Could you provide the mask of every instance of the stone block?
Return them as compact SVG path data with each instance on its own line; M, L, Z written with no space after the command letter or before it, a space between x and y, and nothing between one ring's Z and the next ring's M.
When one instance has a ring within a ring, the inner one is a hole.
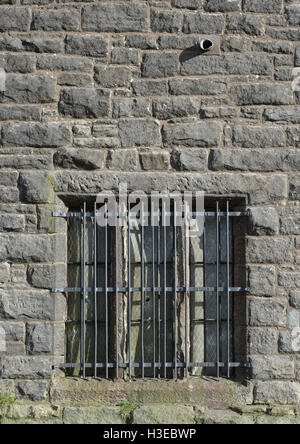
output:
M268 298L257 298L249 300L249 326L274 326L287 327L287 301L283 298L272 299Z
M211 147L218 146L223 132L221 123L212 122L193 122L195 123L177 124L167 124L163 126L162 136L164 145L167 146L175 146L198 147Z
M158 405L148 406L144 405L136 408L133 413L133 424L194 424L195 420L195 415L194 410L192 406L166 405Z
M119 124L121 144L123 147L146 146L152 145L153 146L161 146L160 126L158 122L154 120L149 120L135 119L125 120L120 120Z
M252 295L261 296L267 296L271 297L275 295L275 267L271 266L257 266L253 265L253 266L248 267L248 286Z
M52 31L79 31L80 27L80 17L79 12L73 9L38 9L33 11L32 23L31 26L33 30Z
M49 385L48 381L30 380L24 380L18 382L16 387L17 393L17 398L21 399L33 401L41 401L46 399Z
M255 238L248 238L247 243L247 250L246 259L248 263L257 264L269 263L270 264L277 264L290 263L293 261L292 240L288 238L261 238L263 239Z
M294 382L280 381L266 381L264 382L257 382L254 389L254 400L255 404L288 404L292 405L295 404L299 404L300 400L300 384Z
M76 89L64 89L61 91L59 105L59 112L64 115L76 118L96 118L108 116L110 107L110 92L106 90L89 88L78 88Z
M2 145L6 147L15 146L22 146L42 148L45 147L53 148L58 147L62 147L70 143L70 130L67 124L63 123L49 122L51 123L29 123L5 123L2 127Z
M249 226L249 234L256 235L273 235L278 233L279 227L279 223L278 214L276 210L272 208L261 208L257 207L250 210Z
M274 379L293 379L295 374L295 362L294 357L290 356L254 356L250 358L251 370L252 378L257 379L263 379L267 380Z
M59 356L63 356L65 351L65 325L62 323L36 322L28 322L26 325L26 345L27 353L31 355L40 354L49 354Z
M106 57L108 53L108 45L109 41L107 36L96 35L96 36L88 34L69 34L66 38L66 53L94 57Z
M255 355L259 354L266 355L273 355L277 353L278 349L278 334L275 328L249 328L248 331L248 345L249 353Z
M120 407L103 406L95 407L91 406L89 407L65 407L63 414L64 424L122 424L121 409Z

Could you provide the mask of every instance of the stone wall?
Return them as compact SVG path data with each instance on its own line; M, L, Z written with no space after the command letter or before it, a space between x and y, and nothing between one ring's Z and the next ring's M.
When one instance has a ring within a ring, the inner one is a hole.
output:
M0 7L0 58L5 82L0 101L1 137L0 164L0 327L5 333L7 350L0 353L0 377L20 380L50 379L53 364L61 361L64 354L64 326L66 303L64 295L51 293L50 288L66 286L66 223L51 216L52 211L62 210L72 202L106 189L117 189L120 182L127 182L129 189L158 190L201 190L217 196L245 196L251 213L248 230L246 258L251 292L247 299L248 329L240 333L246 335L256 403L298 403L300 390L300 363L292 345L292 330L299 327L300 291L300 211L299 202L300 92L295 67L300 67L300 1L266 0L189 0L133 1L2 0ZM199 37L210 35L216 47L211 54L201 54L198 48Z

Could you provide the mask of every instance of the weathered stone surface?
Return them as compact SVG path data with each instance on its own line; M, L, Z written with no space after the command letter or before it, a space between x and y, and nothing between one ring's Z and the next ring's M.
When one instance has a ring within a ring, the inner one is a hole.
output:
M193 407L189 406L163 405L158 405L156 406L141 406L136 408L133 413L133 424L193 424L195 420L195 415Z
M171 166L175 169L179 171L204 171L207 166L207 160L208 154L206 150L200 149L189 149L186 148L174 150L171 154Z
M135 149L121 149L119 150L109 150L107 157L106 164L107 168L110 169L126 171L133 171L137 169L137 153Z
M66 56L46 55L42 55L37 57L37 70L62 71L73 71L88 72L92 72L93 65L91 60L87 58L79 57Z
M226 12L239 11L240 9L239 1L237 0L206 0L204 7L205 10L211 12Z
M279 223L278 214L275 209L263 207L264 208L253 208L250 210L249 227L249 234L256 235L273 235L278 233L279 227Z
M165 146L176 146L199 147L211 147L218 146L222 132L222 125L218 123L194 122L196 123L180 124L165 124L162 132L163 142Z
M80 27L80 19L79 12L75 10L61 9L56 10L50 9L39 9L33 11L33 15L32 22L31 26L33 30L54 31L58 31L62 30L69 31L78 31Z
M248 285L250 289L251 294L258 296L270 296L270 297L275 295L275 267L269 266L250 266L248 270Z
M169 80L169 88L170 94L175 95L195 95L224 94L227 89L227 83L225 79L214 78L206 78L204 79L199 78L195 79L175 79Z
M184 14L183 33L200 34L221 34L223 29L224 23L224 17L220 14L206 14L199 12L200 13L188 12Z
M226 32L230 34L236 33L240 34L243 33L257 36L264 35L265 27L265 21L264 17L256 16L249 14L234 14L228 15L227 19L226 28Z
M14 381L10 380L1 379L0 382L0 395L3 396L7 396L14 397L15 395L15 386Z
M291 291L290 294L290 305L295 308L299 309L300 307L300 291Z
M178 55L173 52L148 52L143 55L142 70L142 76L145 77L155 78L170 77L177 75L179 68L179 62Z
M121 120L119 124L121 144L123 147L146 146L152 145L153 146L161 146L160 126L158 122L153 120L132 119L130 120Z
M274 264L289 263L293 260L292 243L291 239L287 238L248 238L247 243L247 262L254 264L257 263L267 263Z
M35 72L35 57L31 55L11 54L0 56L1 68L7 73L19 73L23 74Z
M10 275L10 267L8 263L1 263L0 266L0 283L4 283L8 282Z
M254 394L254 402L257 404L298 404L300 401L300 384L293 382L271 381L267 381L265 382L259 382L255 385Z
M53 180L48 172L32 171L31 172L21 173L19 180L20 191L22 200L27 202L34 203L51 203L54 199L53 184Z
M244 10L246 11L260 13L272 13L270 14L280 13L282 9L282 0L273 0L271 4L268 0L244 0L243 5Z
M0 39L0 47L1 51L24 52L49 53L58 53L62 52L62 48L63 46L61 41L57 39L52 39L47 37L43 38L35 37L31 35L27 36L23 36L16 37L4 37Z
M82 27L84 31L109 32L146 32L148 27L148 12L146 4L139 4L126 2L102 2L98 5L84 6L82 14Z
M300 351L300 347L296 347L297 344L295 340L295 335L292 334L292 331L288 330L281 330L279 336L279 343L278 341L279 347L279 352L282 353L295 353Z
M299 171L299 153L295 150L251 150L239 149L230 150L216 149L211 151L209 164L211 169L218 171L231 170L266 172L283 171Z
M47 291L43 290L0 290L0 313L1 319L25 320L29 319L50 320L56 320L56 306L55 308L56 298ZM58 305L57 309L59 309Z
M17 146L40 147L49 147L53 148L58 147L62 147L70 143L70 131L68 125L61 123L49 122L51 123L5 123L2 127L2 146Z
M248 37L232 36L225 36L222 41L221 45L221 49L225 52L246 52L250 50L250 40Z
M176 7L179 8L183 8L192 9L192 10L200 8L202 5L202 0L172 0L171 4Z
M280 84L263 83L259 84L237 85L232 87L230 91L230 95L232 102L238 105L259 105L263 104L270 105L288 105L294 103L294 98L292 89L290 85Z
M0 232L21 232L25 230L25 220L23 215L18 215L0 214Z
M248 331L248 345L250 354L262 354L271 355L277 353L278 335L276 329L272 328L249 328Z
M263 114L264 119L267 121L275 122L279 124L289 124L287 123L295 124L300 123L300 107L295 106L293 107L284 107L270 108L266 108Z
M218 74L225 75L247 75L251 74L264 75L272 75L272 58L268 55L254 54L256 55L248 54L226 54L222 56L196 57L182 57L181 73L188 76L193 75L214 75Z
M150 151L141 152L139 156L141 165L143 170L148 171L152 171L167 170L169 169L170 161L170 155L168 152L162 151L158 151L148 150Z
M32 262L59 262L65 260L65 238L59 235L55 236L23 234L15 233L11 235L9 234L0 235L0 260L3 261L9 260L10 261L25 263Z
M54 77L48 75L32 76L26 76L8 75L6 78L6 88L1 96L0 101L3 103L48 103L56 101L56 81ZM20 119L11 119L15 121Z
M95 66L95 78L96 82L100 84L101 86L106 88L123 87L129 87L131 78L131 72L128 67L116 66Z
M290 127L286 129L288 144L295 147L300 148L300 128L296 127Z
M58 151L54 154L53 161L56 167L71 169L92 170L104 168L105 153L104 151L85 149L80 149L67 149Z
M139 51L135 50L136 49L120 48L113 48L112 51L111 60L113 64L139 66L140 62Z
M21 8L5 7L1 8L2 12L0 19L0 31L4 32L7 31L29 31L31 17L29 8Z
M237 118L237 112L236 108L232 107L209 107L207 108L201 108L200 111L200 118L203 119L215 119L215 118L228 120L229 119Z
M121 409L120 407L103 406L97 407L93 407L66 407L63 414L64 424L122 424Z
M76 54L84 56L99 57L106 57L108 53L108 38L105 36L96 36L88 34L84 35L78 34L69 34L66 39L66 53L72 54Z
M71 87L94 87L94 83L92 78L91 75L87 74L71 73L64 73L60 75L59 74L57 81L58 85L66 86Z
M253 148L284 147L286 143L286 139L285 132L281 128L262 126L235 126L233 130L233 145L240 147Z
M5 332L5 340L10 342L11 341L20 341L24 342L25 340L25 323L21 322L17 322L1 321L0 324L0 329Z
M132 34L126 36L126 45L127 47L143 49L145 50L150 49L158 49L158 48L155 35L147 34Z
M24 380L18 382L16 387L17 391L17 396L19 399L23 399L33 401L41 401L46 399L48 387L49 387L49 383L47 381L31 380Z
M287 327L287 301L282 298L275 299L265 298L257 298L249 300L249 326L276 326Z
M252 372L252 377L255 379L264 379L268 380L273 379L293 379L295 374L295 362L293 356L252 356L250 360Z
M293 45L291 42L282 41L278 42L270 40L265 41L265 40L254 41L252 47L254 51L259 52L275 53L282 54L293 54L294 50Z
M280 230L281 234L290 235L294 234L295 235L299 235L300 233L300 211L296 214L292 216L283 216L280 221Z
M152 31L157 32L164 32L175 33L180 31L182 17L179 11L173 10L174 11L168 10L151 10L151 27Z
M113 118L132 117L144 117L151 116L150 105L150 100L143 98L117 98L119 99L114 99L113 104Z
M37 264L28 267L27 273L27 277L29 282L33 287L40 288L45 288L49 289L54 288L63 288L67 286L66 279L67 274L66 271L66 266L63 264Z
M161 98L152 100L153 112L153 116L159 119L164 120L170 119L174 117L186 117L192 115L197 115L199 111L199 101L197 98L189 97L183 97L185 98L177 97L172 98Z
M25 356L7 356L0 358L0 376L4 378L10 378L27 377L40 378L51 377L52 371L53 359L47 357L39 356L36 357L34 356L29 357Z
M74 141L74 146L81 148L112 148L119 147L120 143L119 138L115 137L92 137L88 138L75 138Z
M285 15L288 25L293 26L299 26L300 24L300 9L299 5L290 5L285 8Z
M8 120L27 121L41 121L41 110L39 106L0 106L0 120L4 121Z
M81 88L75 89L65 89L61 91L59 105L59 112L64 115L79 118L95 118L108 116L110 104L109 105L110 95L109 91L101 89Z
M278 276L278 282L280 286L287 288L300 288L300 273L290 272L280 272Z
M27 322L26 327L26 348L28 354L49 354L58 356L60 355L64 355L65 345L65 326L63 323L55 324L47 322Z
M132 86L134 94L139 96L155 96L166 95L167 93L167 82L163 80L162 81L142 80L133 80L132 82Z

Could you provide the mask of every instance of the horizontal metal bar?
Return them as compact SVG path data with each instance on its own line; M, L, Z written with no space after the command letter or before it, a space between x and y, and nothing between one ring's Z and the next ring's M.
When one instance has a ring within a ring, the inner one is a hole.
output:
M216 217L216 212L176 212L176 216L195 217ZM53 212L51 216L56 217L70 218L74 217L83 217L83 212ZM231 217L245 217L249 216L249 211L238 211L236 212L230 212L229 215ZM155 212L153 213L149 212L143 212L144 216L154 216L152 217L162 216L162 212ZM128 212L124 212L122 213L117 213L117 217L128 217ZM86 212L86 218L94 218L94 212ZM219 212L220 217L226 217L228 213L224 212ZM168 216L174 216L174 212L166 212L165 215ZM131 214L130 219L136 219L136 214ZM107 213L107 216L115 216L115 214L111 213ZM101 212L96 212L96 216L104 214Z
M176 289L172 287L167 287L166 290L169 293L176 291L177 292L186 292L184 291L193 292L216 292L217 288L215 287L187 287L189 288L181 287L176 287ZM103 292L103 293L107 290L108 293L113 293L117 291L120 293L128 293L128 288L124 287L119 288L111 287L99 287L95 290L100 293ZM51 289L51 292L56 293L78 293L82 292L82 288L78 287L74 288L55 288ZM249 292L251 288L245 287L230 287L228 292ZM144 287L143 290L145 292L160 292L164 291L164 287L155 287L155 289L152 287ZM142 288L140 286L135 288L130 288L130 292L141 292ZM227 292L227 287L219 287L219 292ZM86 293L91 293L94 289L86 287L85 290Z
M193 363L189 362L188 365L189 368L212 368L217 367L221 368L226 366L227 368L228 363L218 362L220 363L212 362L199 362ZM158 362L154 364L152 363L144 363L143 366L145 368L153 368L154 365L157 369L165 366L169 368L174 368L175 366L174 362L160 363ZM59 368L63 369L74 368L80 368L82 364L78 363L70 364L66 363L64 364L59 364L52 367L55 368ZM250 367L250 363L230 362L229 366L233 368L244 367ZM97 363L96 366L98 368L106 368L106 364L110 368L116 368L116 363ZM186 368L186 362L177 362L176 367L182 368ZM131 368L141 368L143 364L139 363L131 363ZM129 368L129 363L119 363L118 368ZM84 368L93 368L94 364L90 363L86 363Z

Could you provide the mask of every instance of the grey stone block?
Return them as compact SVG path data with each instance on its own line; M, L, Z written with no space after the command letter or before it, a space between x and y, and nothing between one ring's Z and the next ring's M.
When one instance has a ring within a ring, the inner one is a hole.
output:
M163 142L165 146L176 146L199 147L213 147L219 145L222 134L222 126L220 123L194 122L196 123L178 124L165 124L162 132Z
M112 64L140 66L140 62L139 51L134 49L122 48L113 48L112 50L111 57Z
M276 354L278 350L278 334L275 328L249 328L248 331L248 345L250 354L264 354L269 355Z
M108 116L110 107L110 92L102 89L82 88L78 88L76 89L65 89L61 91L59 105L59 112L64 115L79 118L95 118Z
M33 11L32 23L31 26L33 30L54 31L78 31L80 28L80 19L79 12L75 10L61 9L56 10L54 9L38 9Z
M0 376L3 378L10 378L10 379L26 377L40 378L44 378L51 377L52 373L52 366L54 363L53 359L49 357L37 356L38 357L32 356L7 356L0 358Z
M109 41L107 36L96 36L88 34L84 35L78 34L69 34L66 38L65 47L66 49L66 53L94 57L106 57L108 53L108 45Z
M300 309L300 291L291 291L290 294L290 305L295 308Z
M69 127L64 123L58 123L54 122L46 123L29 123L5 123L2 127L2 145L6 147L13 146L24 146L41 148L46 147L54 148L57 147L62 147L70 143L70 136L71 136Z
M64 409L63 416L64 424L121 424L123 423L121 415L121 408L117 407L105 406L93 407L65 407Z
M63 288L67 286L67 272L65 264L37 264L28 267L27 274L28 281L33 287L50 289L53 288Z
M239 34L244 33L250 35L259 36L264 35L265 29L265 21L264 17L256 16L249 14L233 14L227 16L226 31L229 34L237 33Z
M221 34L223 30L224 24L224 17L220 14L206 14L199 12L196 13L192 12L188 12L184 14L183 32L191 34Z
M284 41L278 42L270 40L265 41L265 40L254 41L252 47L254 51L259 52L275 53L282 54L293 54L294 50L293 43Z
M9 281L10 275L10 267L8 263L1 263L0 266L0 283L5 283Z
M201 149L194 149L196 148L190 149L185 148L183 149L179 149L172 151L171 156L171 166L175 169L179 171L204 171L207 166L207 161L208 155L207 150Z
M279 221L278 214L276 210L272 208L267 208L265 207L261 208L257 207L250 210L249 226L248 233L254 235L273 235L278 233L279 227Z
M144 35L142 34L132 34L126 36L126 45L127 47L143 49L144 50L154 49L158 49L156 36L151 34Z
M275 122L279 124L296 124L300 123L300 106L292 106L290 107L289 107L266 108L263 114L264 121Z
M100 4L94 5L84 6L82 13L82 28L84 31L99 32L147 32L148 28L148 9L146 4L135 4L123 1L121 2L101 2Z
M142 77L159 78L176 76L178 74L179 66L179 62L178 55L173 52L159 52L149 52L145 53L143 57L142 68Z
M141 98L118 98L113 101L113 118L132 117L144 117L151 116L150 103L149 99Z
M171 5L177 8L181 8L195 10L201 7L202 5L202 0L172 0Z
M35 72L35 57L31 55L11 54L7 54L9 55L0 56L0 60L1 66L7 73L19 73L23 74Z
M170 94L175 95L209 95L222 94L226 93L227 89L227 84L226 79L221 79L217 78L213 79L207 78L202 79L200 78L198 79L173 79L169 80L169 88Z
M290 356L254 356L250 358L250 362L252 370L252 378L257 379L263 379L267 380L274 379L293 379L295 374L295 362L294 357Z
M101 86L106 88L123 87L129 87L131 78L131 72L128 67L116 66L95 66L95 78L96 82L100 84Z
M6 232L4 231L15 232L21 232L25 230L25 220L23 215L0 214L0 232Z
M56 101L56 82L55 78L48 75L34 76L26 76L6 75L6 87L0 99L1 103L48 103ZM11 120L28 120L26 119L16 119L12 118Z
M26 349L28 354L49 354L53 355L60 356L64 355L65 347L65 327L64 323L35 322L28 322L26 325Z
M287 288L292 288L292 289L296 288L300 288L300 273L294 272L280 272L278 276L278 280L279 286L281 286Z
M288 25L297 27L298 26L300 25L300 5L290 5L285 7L285 17Z
M226 12L239 11L240 9L240 2L237 0L206 0L204 4L204 9L209 12Z
M154 99L152 102L153 112L153 116L159 119L164 120L170 119L174 117L186 117L192 115L198 115L200 105L198 98L188 97L180 98L182 97L176 97L172 98L164 98Z
M259 381L255 386L254 391L254 400L255 404L289 404L291 405L300 403L300 384L295 382L275 381L267 381L263 382Z
M16 342L18 341L25 342L25 323L21 322L10 322L6 320L7 321L1 321L0 324L0 329L4 330L5 334L5 340L11 342L13 341Z
M298 310L289 310L288 313L288 327L291 329L297 329L299 328L300 320L300 314Z
M257 298L249 300L249 326L274 326L287 327L287 301L282 298L275 299L265 298Z
M293 261L292 240L288 238L268 238L270 239L262 238L263 239L255 238L248 238L247 243L247 262L254 264L257 263L266 263L275 264L290 263Z
M31 203L50 203L54 201L53 180L51 176L48 172L35 171L20 173L19 183L21 196L21 198L23 201Z
M238 105L259 105L263 104L268 105L290 105L294 103L294 98L292 88L290 84L282 84L260 83L262 84L234 85L230 90L230 95L232 102Z
M138 96L157 96L166 95L167 93L167 82L164 80L160 81L144 80L133 80L132 82L132 86L134 94Z
M9 396L13 398L15 397L15 385L14 381L5 379L1 379L0 382L0 394L3 396Z
M279 343L278 341L279 347L279 352L282 353L295 353L300 351L300 346L298 350L295 347L295 336L293 336L292 331L288 330L281 330L279 336Z
M100 169L104 167L105 153L104 151L85 149L70 149L57 151L54 155L53 160L55 166L62 168L72 169L91 170Z
M119 123L120 134L121 144L123 147L146 146L152 145L153 146L161 146L160 126L158 122L153 120L133 119L129 120L121 120Z
M29 8L22 8L6 7L1 8L2 12L0 19L0 31L4 32L7 31L29 31L31 16Z
M141 164L143 170L148 171L164 170L168 170L170 165L170 155L168 152L160 151L156 151L150 150L152 151L141 152L139 156Z
M241 53L245 52L250 51L250 38L246 37L234 36L225 36L222 41L221 46L222 51L227 52L241 52Z
M294 146L298 148L300 147L300 128L296 127L288 127L286 131L287 135L288 144L292 146Z
M59 74L57 81L59 86L60 85L70 87L93 87L94 85L93 79L92 79L91 75L87 74L73 73L64 73L60 75Z
M162 32L175 33L180 31L181 27L182 16L180 12L175 10L159 10L151 9L151 28L153 32Z
M37 70L62 71L71 71L88 72L92 72L93 64L91 60L87 58L81 57L64 56L48 55L41 55L37 57Z
M30 380L18 381L16 386L17 394L17 398L21 399L33 401L41 401L46 399L49 385L48 381Z
M215 118L222 119L227 119L225 120L237 118L238 115L237 111L235 107L210 107L208 108L201 108L200 111L200 118L203 119L217 119Z
M243 3L243 9L246 11L258 13L269 13L271 14L280 13L282 9L282 0L273 0L271 4L270 1L266 0L244 0Z
M250 289L251 294L258 296L269 296L271 297L275 295L275 267L269 266L249 266L248 269L248 285Z
M296 235L300 235L300 210L299 213L289 217L285 216L281 218L280 223L280 230L281 234L288 235L292 235L292 234Z
M194 410L192 406L160 405L156 405L148 406L144 405L136 408L133 413L133 424L195 424L195 415Z
M0 47L1 51L24 52L47 53L58 53L62 52L63 46L61 41L57 39L35 37L31 35L27 36L23 36L16 37L3 37L0 41Z
M273 71L273 66L272 57L268 55L256 54L254 55L250 54L226 54L221 56L197 57L189 57L187 56L182 58L181 69L182 75L190 76L195 75L247 75L251 74L258 75L271 75Z
M107 168L110 169L128 171L132 171L136 170L138 166L137 163L137 153L135 149L120 149L118 150L109 150L107 158L106 163Z

